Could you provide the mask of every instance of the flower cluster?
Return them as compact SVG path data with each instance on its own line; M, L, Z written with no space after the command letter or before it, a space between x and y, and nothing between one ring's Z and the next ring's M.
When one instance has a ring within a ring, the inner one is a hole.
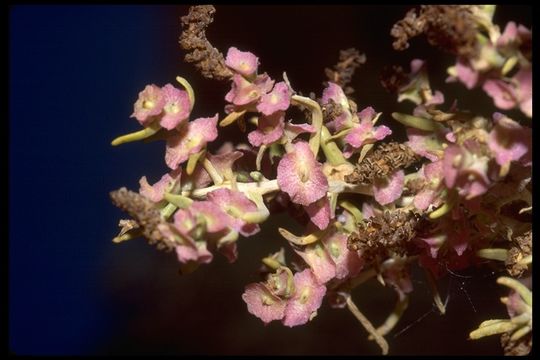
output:
M274 209L289 209L306 230L298 236L283 228L277 230L290 246L287 254L282 250L263 259L266 280L247 285L242 296L249 312L266 323L277 320L290 327L302 325L314 319L325 295L332 307L349 309L386 353L389 349L384 336L392 330L408 302L408 294L413 291L409 270L411 263L420 263L432 280L478 263L482 259L509 261L517 257L514 243L530 234L530 224L522 219L531 211L532 136L527 117L532 117L531 55L527 53L531 32L510 22L501 34L488 16L477 11L478 31L478 51L460 51L457 65L449 70L452 79L462 81L468 89L480 84L501 111L519 107L527 118L515 120L500 112L479 115L459 109L456 102L447 107L442 91L431 89L425 61L415 58L397 86L397 102L408 101L416 105L412 114L392 113L391 118L367 105L361 110L338 83L328 81L319 98L299 96L284 74L281 82L259 71L260 61L253 53L231 47L226 54L214 57L231 88L225 96L224 114L190 119L195 103L194 91L184 78L176 78L183 87L147 85L135 103L133 116L145 129L114 139L113 145L149 138L166 140L164 162L169 171L151 186L144 175L140 180L139 196L161 214L159 220L153 220L151 230L141 216L121 221L122 230L115 242L147 234L168 244L168 248L174 249L183 271L193 271L197 266L211 262L217 251L233 262L238 259L237 239L257 234ZM373 276L397 292L397 305L384 324L376 329L350 299L354 289ZM247 135L241 144L225 142L213 153L207 146L218 139L219 128L236 124ZM383 142L391 137L390 118L405 126L408 140L402 144ZM533 259L527 253L515 261L522 274ZM292 119L292 107L301 110L307 119ZM434 301L443 313L445 309L434 285ZM512 78L505 77L519 66Z

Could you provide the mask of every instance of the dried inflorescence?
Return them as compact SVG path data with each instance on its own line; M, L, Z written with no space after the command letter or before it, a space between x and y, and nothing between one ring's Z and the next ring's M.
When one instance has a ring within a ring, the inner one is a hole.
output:
M358 50L354 48L350 48L345 50L340 50L339 61L332 69L328 68L325 68L325 73L329 81L335 83L341 87L348 96L354 93L354 89L347 85L349 85L355 72L358 67L366 62L366 58L365 54L360 54Z
M510 247L507 258L505 264L509 274L515 277L519 277L528 270L528 265L522 261L528 256L532 256L532 229L523 234L513 238L511 249Z
M170 225L163 220L155 204L145 197L123 187L111 192L110 195L113 204L130 215L142 230L144 237L148 240L150 244L155 245L160 249L165 250L172 250L177 244L173 243L166 237L162 233L159 228L160 223L168 227Z
M511 340L511 334L505 332L501 337L501 346L503 347L504 355L507 356L526 356L531 352L532 348L532 333L529 334L517 340Z
M394 65L390 66L385 66L382 71L380 77L380 82L385 90L392 94L397 94L400 88L406 85L409 79L406 73L402 67L398 65Z
M438 47L443 50L459 55L469 55L476 52L476 31L477 26L473 17L472 6L464 5L422 5L419 12L415 9L410 10L404 18L396 23L391 31L391 35L396 39L393 44L394 49L399 50L404 50L408 48L410 39L419 35L425 34L430 44Z
M186 49L185 62L194 63L204 77L211 79L224 80L232 77L232 72L226 67L223 55L220 51L213 47L206 37L206 29L213 21L213 16L216 10L212 5L191 6L189 14L181 18L183 29L180 39L180 44L185 51Z
M419 214L413 211L401 210L390 211L386 210L382 214L372 217L362 226L358 230L358 232L351 234L348 239L348 248L353 251L357 251L366 262L370 263L377 259L385 259L389 257L410 255L414 255L410 250L410 241L416 237L417 233L417 227L421 224L425 224Z
M354 172L346 177L346 181L351 183L366 184L370 184L377 178L381 178L385 177L396 170L407 168L420 160L419 156L412 151L407 145L394 142L381 144L364 158L361 162L357 164Z

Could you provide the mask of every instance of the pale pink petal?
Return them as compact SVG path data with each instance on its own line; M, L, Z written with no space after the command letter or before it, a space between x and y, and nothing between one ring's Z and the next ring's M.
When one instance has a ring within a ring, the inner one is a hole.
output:
M434 202L435 199L438 194L439 193L431 189L423 189L415 195L414 200L413 202L415 207L419 210L425 210L432 204L435 206L437 206Z
M144 90L140 92L137 100L134 105L134 113L130 116L137 119L141 125L147 125L152 121L153 117L161 113L165 104L165 100L162 93L161 89L156 85L152 84L153 85L147 85Z
M324 105L328 104L331 100L342 107L342 113L330 123L326 124L330 127L328 128L333 128L337 131L340 131L347 127L351 125L352 114L351 114L349 105L348 100L343 91L343 89L336 84L328 81L328 86L323 90L322 99L322 104Z
M452 188L455 186L458 174L458 170L462 164L463 158L462 149L457 145L451 145L446 148L444 153L443 164L444 177L447 188Z
M469 65L460 60L459 59L456 65L457 78L469 89L474 88L478 82L479 77L479 73L475 70Z
M207 231L211 233L219 232L227 227L229 218L222 210L221 208L214 203L209 201L195 201L190 205L189 210L193 217L198 218L202 217L205 222Z
M336 279L343 279L349 276L353 276L359 273L363 266L363 262L356 251L350 251L347 246L348 235L338 232L333 232L327 237L323 239L323 242L325 247L336 266Z
M437 258L438 252L439 250L446 241L447 239L447 235L445 234L434 234L427 237L417 238L417 241L429 250L429 253L432 258Z
M375 200L381 205L385 205L391 203L400 197L403 190L404 182L404 174L403 170L396 171L386 179L376 179L373 185L373 191Z
M438 138L436 134L432 132L428 132L412 128L407 128L407 132L408 140L405 144L410 147L413 152L419 155L427 158L432 161L436 161L439 160L439 153L443 154L442 153L442 142Z
M299 124L294 124L289 122L285 123L284 134L288 140L292 142L296 137L303 133L313 133L316 131L313 125L305 123Z
M258 128L248 134L248 140L251 145L258 147L262 145L267 145L277 141L281 138L284 132L285 123L284 122L284 112L280 111L268 116L260 116L258 123Z
M444 173L443 166L443 162L439 160L439 161L432 162L425 165L424 170L425 177L430 181L432 181L435 179L439 179L443 177Z
M328 82L328 86L323 90L322 99L322 104L328 104L330 100L332 100L346 109L349 107L347 98L342 88L336 84L332 82Z
M243 152L234 150L230 150L226 152L219 152L216 154L207 153L207 157L214 167L221 175L226 176L232 172L234 164L237 160L243 157Z
M189 236L189 232L194 228L196 224L196 220L192 213L188 210L184 209L180 209L175 212L174 217L174 225L179 232L185 236Z
M490 181L487 175L490 158L482 154L479 149L479 145L473 140L468 140L464 142L462 147L456 145L452 145L446 148L444 153L443 166L445 177L445 182L448 188L457 187L460 196L470 199L482 194L486 192L489 186Z
M260 89L257 85L246 80L243 76L239 74L234 74L233 79L231 90L225 95L225 100L239 106L245 105L253 102L259 99L262 94Z
M309 216L311 221L321 230L325 229L329 225L330 219L330 205L329 201L327 197L324 197L305 207L305 209Z
M374 209L373 205L366 201L365 201L363 202L362 203L362 214L364 219L368 219L376 215L374 213Z
M356 126L351 130L349 132L344 138L344 142L350 145L355 148L359 148L363 145L370 142L370 140L374 140L372 136L373 125L371 120L366 118L362 120L360 124Z
M253 53L249 52L244 52L239 50L235 47L230 47L228 51L226 56L225 63L228 67L240 74L246 76L250 76L256 73L259 63L259 59Z
M323 298L326 293L326 287L319 284L312 273L309 269L305 269L305 270L294 275L295 293L293 297L289 301L285 310L285 314L283 320L283 324L289 327L292 327L305 324L316 314L317 309L321 306Z
M509 118L500 114L497 114L500 116L494 115L495 125L489 135L488 140L488 145L494 156L498 164L502 166L510 162L519 160L530 151L532 140L532 136L531 129L523 126Z
M199 263L204 264L210 263L213 259L213 255L207 250L205 241L198 241L191 245L180 245L175 248L179 262L186 263L191 261Z
M187 92L176 88L169 83L162 88L162 92L165 103L163 110L164 114L160 121L160 125L165 129L172 130L183 122L187 120L190 114L190 100Z
M176 169L179 165L187 160L191 154L194 154L200 151L207 143L217 139L217 127L218 113L214 117L204 118L200 118L190 122L178 133L168 138L165 157L166 164L172 169Z
M303 259L310 267L317 280L320 284L324 284L336 276L336 267L330 256L324 247L318 243L314 243L316 244L309 245L304 248L303 251L295 250L296 253L300 255Z
M247 222L241 219L241 216L246 213L259 211L258 210L257 206L242 193L237 191L233 191L229 189L219 189L208 193L207 198L210 201L216 204L221 210L227 214L228 218L227 222L229 226L240 233L245 236L250 236L260 231L260 228L258 224L247 223Z
M175 250L177 255L178 261L182 263L186 263L190 261L196 261L198 258L198 252L197 248L193 245L194 246L186 245L180 245L175 248Z
M328 189L328 181L322 170L322 165L316 159L308 144L302 140L294 144L294 151L286 154L281 160L278 165L277 172L277 181L280 189L288 194L293 202L306 206L325 196Z
M507 83L502 80L496 79L490 79L486 80L483 86L483 90L492 98L495 104L498 108L506 110L511 109L517 104L517 101L514 90L511 85Z
M384 279L386 283L392 286L396 291L401 299L403 299L406 293L407 294L413 291L413 287L409 272L403 259L399 258L390 258L383 263L382 268L384 269L382 273Z
M411 71L410 75L412 76L416 75L421 71L425 64L425 61L420 59L413 59L410 64Z
M275 296L261 283L253 283L246 286L242 298L248 307L248 311L259 318L265 323L268 323L274 320L279 320L283 318L285 313L285 309L287 302Z
M440 91L436 91L434 95L425 103L426 106L443 104L444 102L444 96Z
M392 131L386 126L382 125L380 126L374 127L372 134L373 138L376 140L381 140L385 138L387 136L392 134Z
M518 30L515 22L511 21L506 24L504 31L498 39L496 45L499 46L504 47L517 40Z
M257 106L257 110L263 114L268 116L278 111L283 111L287 110L290 105L291 92L288 86L285 82L280 82L275 84L274 89L269 93L262 96L261 100Z
M140 186L139 193L154 202L159 202L163 199L165 191L170 191L171 188L176 185L180 183L181 168L177 169L170 172L162 176L162 178L158 182L151 186L149 184L145 175L139 181Z
M259 75L255 78L254 83L257 87L258 88L261 95L267 94L267 93L271 91L274 86L275 82L273 79L271 79L267 73L264 73Z

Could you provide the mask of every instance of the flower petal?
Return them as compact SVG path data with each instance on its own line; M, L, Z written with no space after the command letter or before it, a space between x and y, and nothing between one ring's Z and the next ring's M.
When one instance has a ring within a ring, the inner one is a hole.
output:
M376 179L373 186L373 191L375 200L381 205L385 205L390 203L394 201L400 197L403 190L404 182L404 174L403 170L398 170L393 173L388 179Z
M328 182L322 170L322 165L317 161L308 144L303 141L293 144L294 151L287 153L281 160L278 165L277 172L277 181L280 189L288 194L293 202L306 206L325 196L328 189Z
M294 275L295 294L289 301L285 310L285 314L283 320L283 324L287 326L292 327L305 324L316 315L317 309L321 306L323 298L326 293L326 287L318 283L311 270L305 268L305 270Z
M248 307L248 311L259 318L265 323L268 323L274 320L279 320L284 317L285 309L287 302L273 295L262 283L252 283L247 286L242 296L242 298Z
M172 169L176 169L179 165L187 160L191 154L199 152L207 143L217 139L217 127L218 113L214 117L204 118L200 118L190 122L179 133L172 136L167 139L167 145L165 157L165 160L168 166Z

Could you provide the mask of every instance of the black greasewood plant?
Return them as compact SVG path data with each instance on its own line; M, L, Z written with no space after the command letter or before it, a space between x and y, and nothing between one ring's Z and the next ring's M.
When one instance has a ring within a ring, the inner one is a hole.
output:
M412 37L425 35L430 43L456 56L456 64L448 69L448 82L462 82L464 97L469 89L480 87L493 99L494 107L479 115L446 103L442 91L431 89L424 60L413 59L408 70L395 66L387 68L382 86L397 95L397 102L408 101L416 105L413 114L391 113L397 127L405 125L408 139L405 143L390 142L391 128L376 123L383 114L370 107L359 109L351 97L350 77L367 58L354 49L342 50L336 67L325 70L328 80L320 98L302 96L296 92L285 74L279 82L259 70L259 57L231 46L225 56L212 46L204 34L216 10L211 6L193 6L182 20L183 31L180 40L187 62L193 63L204 77L232 84L225 98L224 113L196 119L189 118L195 104L195 91L183 77L176 77L180 87L149 85L140 93L132 115L144 129L114 139L113 146L141 139L166 140L165 162L170 171L151 186L143 175L138 193L122 188L111 193L112 202L132 217L120 221L121 231L113 241L120 242L142 236L160 249L174 251L185 273L211 261L215 253L222 253L231 263L237 260L237 240L258 233L260 224L273 215L269 209L290 209L305 226L303 234L294 234L282 227L277 230L292 248L294 259L286 259L283 247L262 259L266 281L248 284L242 296L249 312L266 323L277 320L290 327L306 324L315 317L325 295L331 307L349 309L386 354L389 349L385 336L392 330L407 307L412 285L408 270L414 262L424 268L432 285L433 299L441 313L446 312L435 282L449 271L464 269L486 260L503 264L509 273L496 281L510 289L509 295L501 299L508 309L509 319L487 319L468 335L472 340L499 333L506 354L528 354L532 345L532 294L529 288L532 259L531 195L532 139L530 126L532 115L532 91L531 30L510 21L502 30L492 22L494 5L431 5L412 10L391 29L395 50L406 50ZM372 277L395 289L399 298L394 310L378 328L355 306L350 291ZM213 154L206 145L218 138L218 127L237 126L247 135L245 144L226 143ZM522 112L520 118L511 119L503 111L517 108Z

